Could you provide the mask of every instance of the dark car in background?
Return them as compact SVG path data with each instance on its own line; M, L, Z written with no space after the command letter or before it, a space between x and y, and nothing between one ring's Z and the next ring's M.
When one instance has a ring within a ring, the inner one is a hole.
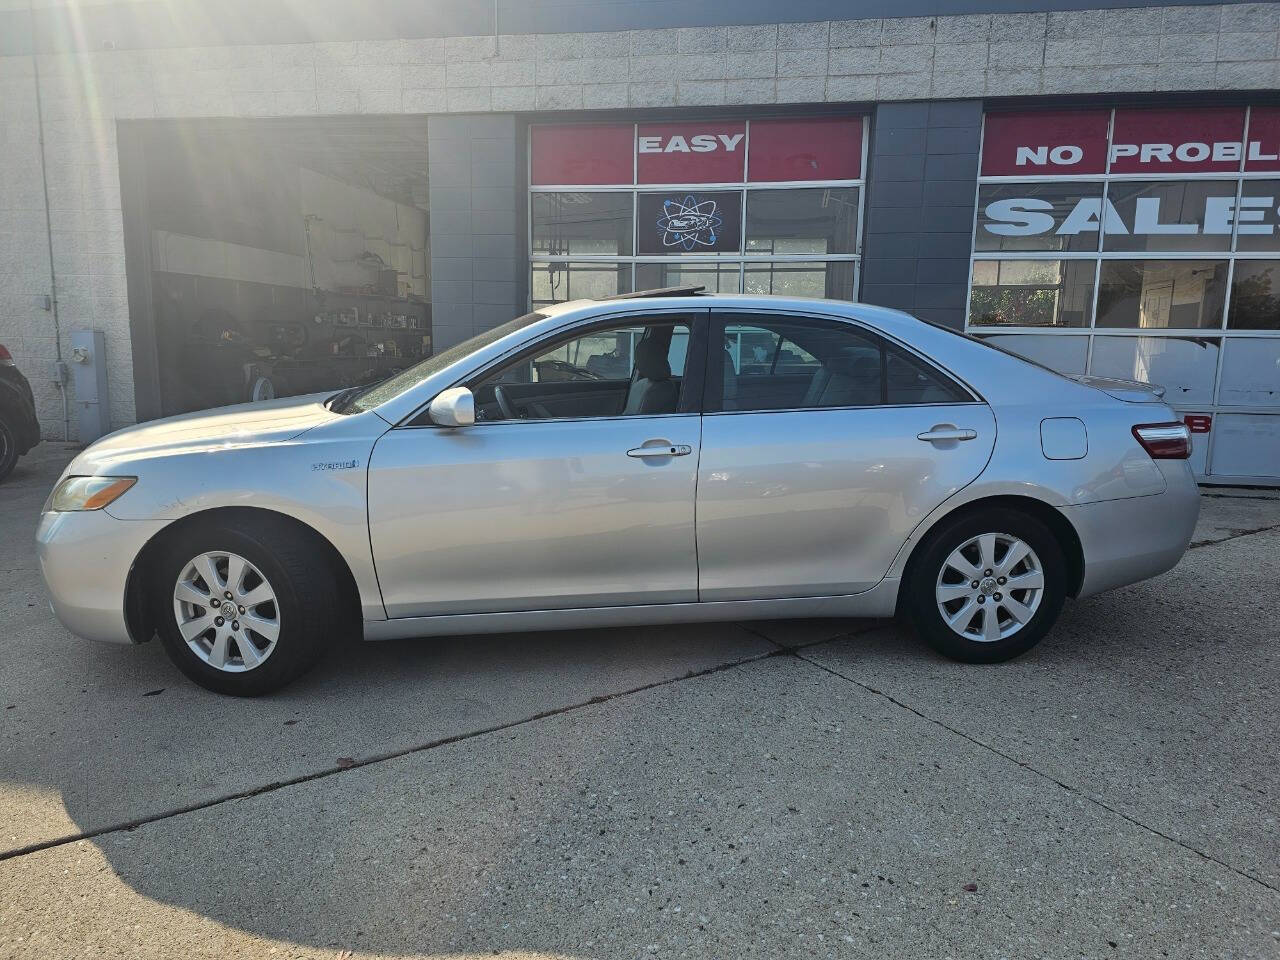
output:
M33 394L28 381L17 368L10 352L4 345L0 343L0 481L6 478L12 471L19 457L26 453L40 441L40 431L35 409Z

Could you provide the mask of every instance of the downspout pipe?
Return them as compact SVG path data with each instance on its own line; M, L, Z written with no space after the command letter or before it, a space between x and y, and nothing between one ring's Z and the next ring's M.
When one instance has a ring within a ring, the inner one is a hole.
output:
M45 218L47 249L49 265L50 307L52 315L55 338L55 369L58 373L58 383L62 399L63 425L63 441L70 440L70 412L66 381L63 372L59 308L56 272L52 239L52 228L49 195L43 110L38 56L39 48L34 0L28 0L31 52L37 121L37 132Z

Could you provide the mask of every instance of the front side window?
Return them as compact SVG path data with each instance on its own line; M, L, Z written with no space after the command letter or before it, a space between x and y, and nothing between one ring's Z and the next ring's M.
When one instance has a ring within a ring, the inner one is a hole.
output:
M712 338L721 351L720 362L711 364L711 377L719 386L712 394L712 408L727 412L966 402L970 399L964 390L942 372L866 330L841 322L791 318L730 317L721 322Z
M481 376L471 387L476 398L477 420L487 421L591 418L675 414L684 408L693 326L691 319L672 317L594 329L534 350Z
M351 391L346 391L331 400L331 409L344 414L359 413L372 409L411 389L434 374L503 337L520 330L545 316L536 312L521 316L484 332L432 356L388 378L348 396Z

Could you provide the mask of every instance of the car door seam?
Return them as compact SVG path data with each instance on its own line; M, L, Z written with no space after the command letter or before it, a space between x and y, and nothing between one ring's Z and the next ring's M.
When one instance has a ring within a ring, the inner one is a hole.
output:
M381 440L391 433L393 428L389 428L376 438L367 458L365 473L365 493L366 531L370 554L370 558L380 601L385 619L391 619L387 608L385 594L381 585L378 564L377 554L374 548L372 533L371 498L371 487L372 461L377 447Z

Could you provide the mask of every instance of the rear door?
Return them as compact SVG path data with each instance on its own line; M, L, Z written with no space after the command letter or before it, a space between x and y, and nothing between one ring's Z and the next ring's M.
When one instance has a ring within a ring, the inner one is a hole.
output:
M713 311L697 500L697 534L701 601L836 595L862 592L882 579L908 535L931 510L978 476L990 457L995 437L994 417L986 404L932 363L858 325L834 319L767 313L741 314Z

